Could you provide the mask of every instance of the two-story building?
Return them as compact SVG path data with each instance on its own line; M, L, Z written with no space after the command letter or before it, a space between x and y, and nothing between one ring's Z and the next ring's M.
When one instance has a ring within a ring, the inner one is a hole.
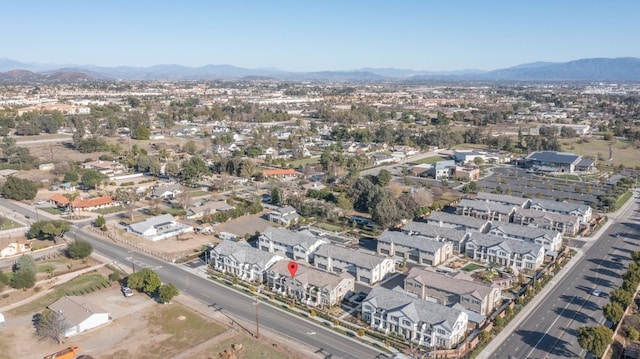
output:
M587 205L568 202L563 202L541 199L532 199L529 207L528 208L533 210L557 213L574 216L579 218L581 224L588 225L593 215L593 211L591 207Z
M546 251L556 252L560 250L562 246L562 234L559 232L547 229L540 228L529 225L525 226L513 223L492 222L488 233L495 236L525 241L542 245Z
M385 230L377 239L377 253L388 256L401 258L410 260L419 264L436 266L444 262L452 256L453 252L453 247L451 243L443 241L438 241L420 236L412 236L401 232Z
M545 253L545 248L541 245L521 240L492 236L494 235L479 233L471 233L470 237L466 245L466 255L475 260L487 263L493 263L518 270L525 270L534 271L538 269L543 265Z
M266 252L250 246L247 242L239 241L224 240L209 251L210 265L216 270L236 277L243 281L264 283L267 278L267 271L277 262L284 259L284 256L273 253Z
M384 279L391 274L395 272L394 260L383 256L369 254L332 244L323 244L317 250L314 255L314 266L320 269L336 273L341 273L346 272L354 276L357 281L367 284L374 284Z
M438 303L448 306L459 304L465 308L484 316L489 316L501 303L501 292L500 288L471 280L458 279L445 273L440 273L430 269L418 267L412 267L404 281L404 290L409 293L412 293L423 299L434 300Z
M266 216L269 221L280 224L286 226L297 223L300 217L295 208L291 206L286 206L282 207L277 207L272 211L267 213Z
M437 226L455 228L468 231L483 232L489 223L487 220L466 216L462 216L438 211L434 211L423 221Z
M300 303L310 306L328 306L339 305L343 298L350 292L354 291L355 282L354 277L347 273L336 274L320 270L305 264L300 266L292 278L288 268L289 261L279 261L272 266L268 271L267 276L267 284L270 290L274 292L285 296L294 298Z
M362 303L361 308L362 319L373 328L388 334L393 333L402 337L408 341L429 347L441 347L450 348L455 346L464 339L468 325L468 316L465 312L436 303L417 298L411 295L377 286L373 288Z
M460 253L464 253L464 245L469 236L468 232L464 229L448 227L442 227L434 223L421 222L415 221L410 221L401 228L401 232L411 235L418 235L438 241L444 241L452 244L454 252Z
M490 202L479 200L472 200L463 198L456 204L456 214L461 215L468 216L485 220L491 221L510 222L515 212L516 207L513 205L501 204L503 203Z
M551 212L540 211L529 209L518 208L515 213L512 222L521 225L527 225L549 230L556 231L568 236L575 236L580 229L580 217Z
M281 228L271 227L267 227L258 239L258 246L261 250L273 253L278 252L284 253L289 258L296 260L301 260L308 263L312 262L313 258L313 253L317 250L320 245L330 242L308 231L293 231Z

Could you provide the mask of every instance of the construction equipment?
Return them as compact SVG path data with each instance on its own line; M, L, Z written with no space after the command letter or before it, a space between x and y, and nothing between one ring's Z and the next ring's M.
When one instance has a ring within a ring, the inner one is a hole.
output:
M64 349L55 353L50 354L45 356L44 359L73 359L76 357L79 347L77 346L72 346Z

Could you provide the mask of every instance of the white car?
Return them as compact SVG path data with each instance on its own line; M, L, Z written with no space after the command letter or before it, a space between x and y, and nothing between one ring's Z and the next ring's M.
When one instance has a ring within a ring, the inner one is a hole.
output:
M39 205L47 204L46 203L46 201L44 200L39 200L34 204Z
M122 291L124 296L127 297L133 296L134 293L133 292L129 287L122 287Z
M601 291L597 290L596 288L594 291L593 289L592 295L595 296L599 297L601 295Z

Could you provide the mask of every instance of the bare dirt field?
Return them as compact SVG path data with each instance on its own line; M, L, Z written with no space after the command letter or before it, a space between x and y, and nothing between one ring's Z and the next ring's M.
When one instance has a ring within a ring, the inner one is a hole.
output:
M256 340L244 332L230 330L224 323L224 317L217 321L214 316L222 314L212 312L210 317L202 315L179 303L179 299L168 305L159 304L144 294L138 293L131 297L125 298L117 285L112 287L87 295L100 307L110 313L112 321L106 325L66 339L63 344L59 345L50 340L41 340L35 337L35 332L32 322L34 312L18 317L9 317L4 326L0 326L0 359L21 358L39 358L69 346L80 346L79 354L88 354L101 359L132 358L150 359L161 358L220 358L219 353L235 344L242 343L243 349L237 353L239 358L303 358L295 353L281 348L285 344L266 339Z
M242 237L247 233L251 235L255 234L256 231L263 232L265 228L269 226L273 226L274 224L260 217L263 214L255 214L257 215L246 216L240 217L221 224L216 228L216 232L227 232L235 234Z

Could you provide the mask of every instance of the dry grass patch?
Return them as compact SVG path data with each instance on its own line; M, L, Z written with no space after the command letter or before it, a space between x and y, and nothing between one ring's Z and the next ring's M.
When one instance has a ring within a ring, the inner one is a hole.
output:
M240 333L231 338L226 340L212 346L195 355L191 356L191 359L212 359L225 358L219 354L226 351L233 351L232 346L240 344L243 348L239 351L236 351L237 359L292 359L303 358L300 356L289 352L282 348L276 344L271 344L261 340L257 340L245 334Z

